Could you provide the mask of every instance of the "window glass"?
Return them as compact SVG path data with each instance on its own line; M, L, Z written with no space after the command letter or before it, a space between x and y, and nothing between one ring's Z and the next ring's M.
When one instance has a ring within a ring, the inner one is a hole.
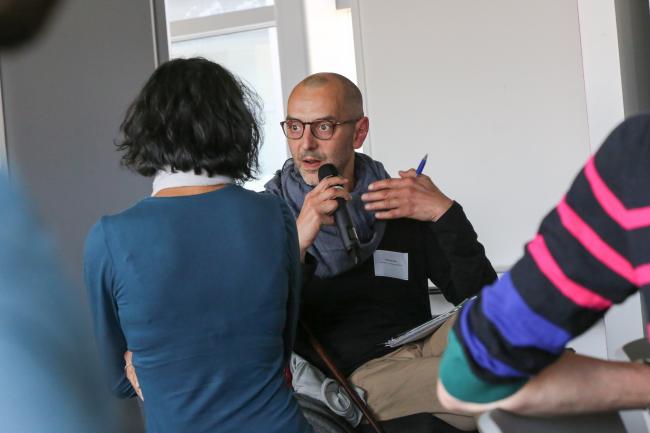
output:
M281 90L276 28L271 28L175 42L171 46L171 58L200 56L216 62L233 72L257 92L264 104L264 141L259 155L260 165L259 180L249 182L245 187L262 191L264 183L272 177L274 172L280 168L288 156L286 141L279 124L284 117L284 111Z

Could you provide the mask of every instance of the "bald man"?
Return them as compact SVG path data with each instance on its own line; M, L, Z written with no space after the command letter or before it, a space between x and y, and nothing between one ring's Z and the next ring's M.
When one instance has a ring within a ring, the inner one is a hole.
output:
M476 428L473 417L443 409L437 399L435 389L439 360L444 350L449 326L445 326L425 340L396 349L384 347L385 341L431 318L427 280L433 281L449 301L456 304L478 292L483 285L494 282L496 275L462 207L447 196L425 175L417 176L413 168L399 173L399 178L391 179L381 163L354 151L361 147L369 131L369 119L363 113L362 95L356 85L340 74L320 73L306 78L294 88L289 98L286 120L281 123L293 156L266 186L268 192L284 197L297 220L301 256L303 261L315 267L314 276L303 290L302 317L352 382L366 391L369 405L379 419L385 420L427 411L459 429L470 430ZM331 216L338 206L337 198L345 199L361 242L361 263L356 265L346 253ZM295 351L322 369L323 363L302 337L298 337ZM329 163L336 167L341 176L318 180L318 168Z

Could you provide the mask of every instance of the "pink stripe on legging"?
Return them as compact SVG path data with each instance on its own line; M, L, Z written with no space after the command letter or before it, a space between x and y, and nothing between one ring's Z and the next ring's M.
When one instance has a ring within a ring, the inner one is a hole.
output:
M579 306L594 310L604 310L612 306L612 302L608 300L575 282L565 275L551 254L542 235L538 234L533 241L528 244L528 249L535 262L540 270L563 295Z
M596 198L605 212L622 227L627 230L631 230L648 226L650 226L650 206L632 209L627 209L608 187L599 175L595 165L595 159L593 156L587 163L584 168L586 177Z

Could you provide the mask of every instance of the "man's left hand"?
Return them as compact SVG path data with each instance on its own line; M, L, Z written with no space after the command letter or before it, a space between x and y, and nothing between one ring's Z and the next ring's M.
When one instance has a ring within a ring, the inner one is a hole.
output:
M431 180L428 176L424 175L417 176L414 169L399 172L400 179L386 179L375 182L369 185L369 192L363 194L361 198L365 203L365 210L374 211L377 219L384 219L409 218L424 221L437 221L452 205L453 201L443 193Z

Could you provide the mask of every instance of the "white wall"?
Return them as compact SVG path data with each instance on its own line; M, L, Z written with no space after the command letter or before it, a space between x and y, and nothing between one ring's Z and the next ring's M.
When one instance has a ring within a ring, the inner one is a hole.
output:
M360 0L358 5L361 51L368 111L373 132L372 156L384 162L391 173L403 168L414 167L425 153L429 153L429 162L425 170L444 191L464 205L494 265L501 270L509 267L521 254L524 243L533 237L541 217L559 200L590 151L577 4L574 0L442 0L405 0L398 3L388 0Z

